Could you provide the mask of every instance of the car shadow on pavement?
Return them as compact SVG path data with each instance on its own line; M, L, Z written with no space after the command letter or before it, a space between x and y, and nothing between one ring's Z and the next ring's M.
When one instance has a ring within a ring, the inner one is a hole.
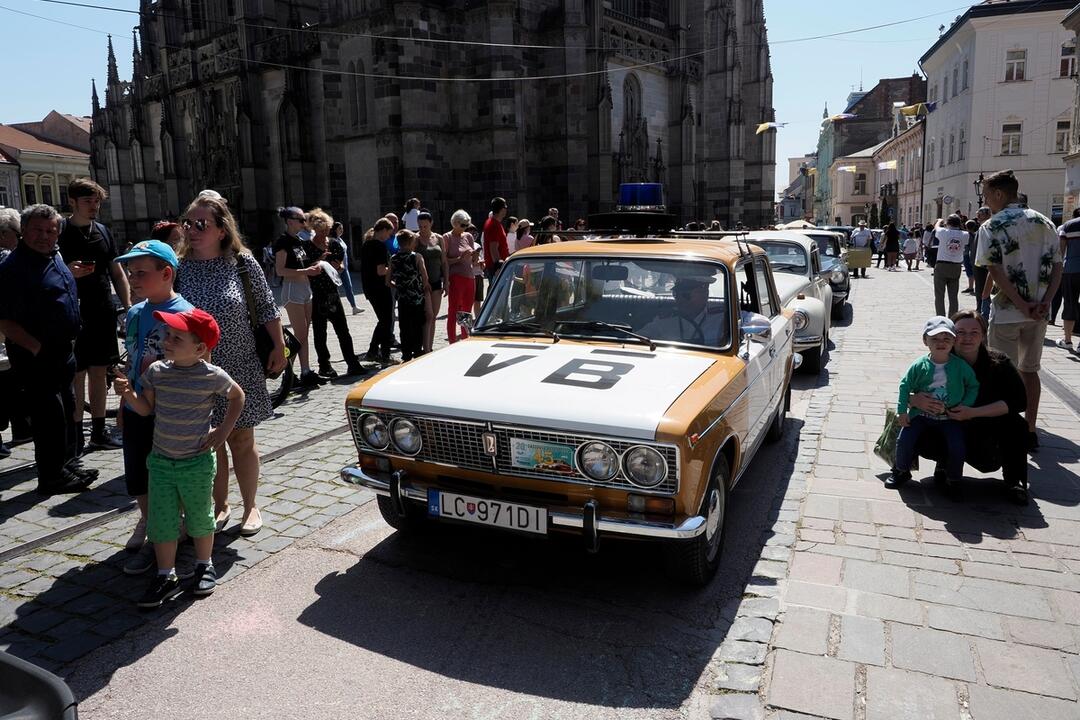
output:
M718 652L745 595L776 596L776 579L754 574L766 542L783 523L776 522L785 489L793 473L802 422L791 417L782 442L764 447L730 496L725 550L718 574L705 589L696 589L677 584L665 575L662 548L654 544L602 538L599 554L586 554L578 537L553 535L547 541L459 526L433 526L416 533L396 532L365 553L347 572L327 575L315 586L319 599L302 612L298 621L327 635L388 658L457 681L570 702L618 708L681 708Z

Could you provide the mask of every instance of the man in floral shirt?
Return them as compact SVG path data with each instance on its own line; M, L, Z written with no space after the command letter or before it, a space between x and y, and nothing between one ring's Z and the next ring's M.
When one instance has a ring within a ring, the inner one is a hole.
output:
M1036 421L1041 391L1039 371L1050 301L1059 286L1063 267L1060 246L1053 223L1042 214L1018 205L1018 182L1010 169L991 176L984 181L986 204L994 214L979 228L976 264L987 269L997 289L992 302L988 343L991 348L1007 355L1017 367L1023 378L1027 394L1026 418L1029 430L1028 449L1037 448Z

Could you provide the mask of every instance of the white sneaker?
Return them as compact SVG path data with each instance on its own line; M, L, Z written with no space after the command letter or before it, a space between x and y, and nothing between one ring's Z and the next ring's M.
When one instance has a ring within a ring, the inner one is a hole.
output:
M140 518L125 545L125 549L129 552L136 552L145 545L146 537L146 518Z
M1059 339L1056 343L1057 347L1071 352L1074 350L1074 346L1072 342L1068 342L1063 339Z

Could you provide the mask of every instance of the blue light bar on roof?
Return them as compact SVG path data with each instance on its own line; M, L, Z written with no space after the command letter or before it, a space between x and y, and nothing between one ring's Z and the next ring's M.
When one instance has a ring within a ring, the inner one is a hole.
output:
M665 210L665 204L663 186L659 183L622 183L619 189L619 210L656 210L661 211Z

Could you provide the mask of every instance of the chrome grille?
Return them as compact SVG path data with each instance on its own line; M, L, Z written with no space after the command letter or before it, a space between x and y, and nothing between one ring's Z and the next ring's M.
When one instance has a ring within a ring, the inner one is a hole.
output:
M674 494L678 490L679 459L677 447L629 440L554 432L530 428L381 411L371 411L349 406L348 415L354 438L359 448L370 452L397 455L392 445L383 451L368 446L361 436L359 422L361 415L374 414L388 424L394 417L406 417L416 423L421 433L423 443L421 451L413 459L421 461L499 474L630 490L639 493ZM667 462L669 473L667 479L657 487L647 490L634 486L621 472L609 481L601 482L589 478L575 468L571 475L544 470L513 467L511 463L511 439L578 447L589 440L601 440L611 446L620 456L635 445L646 445L660 452ZM491 431L498 441L495 462L484 451L482 435Z

